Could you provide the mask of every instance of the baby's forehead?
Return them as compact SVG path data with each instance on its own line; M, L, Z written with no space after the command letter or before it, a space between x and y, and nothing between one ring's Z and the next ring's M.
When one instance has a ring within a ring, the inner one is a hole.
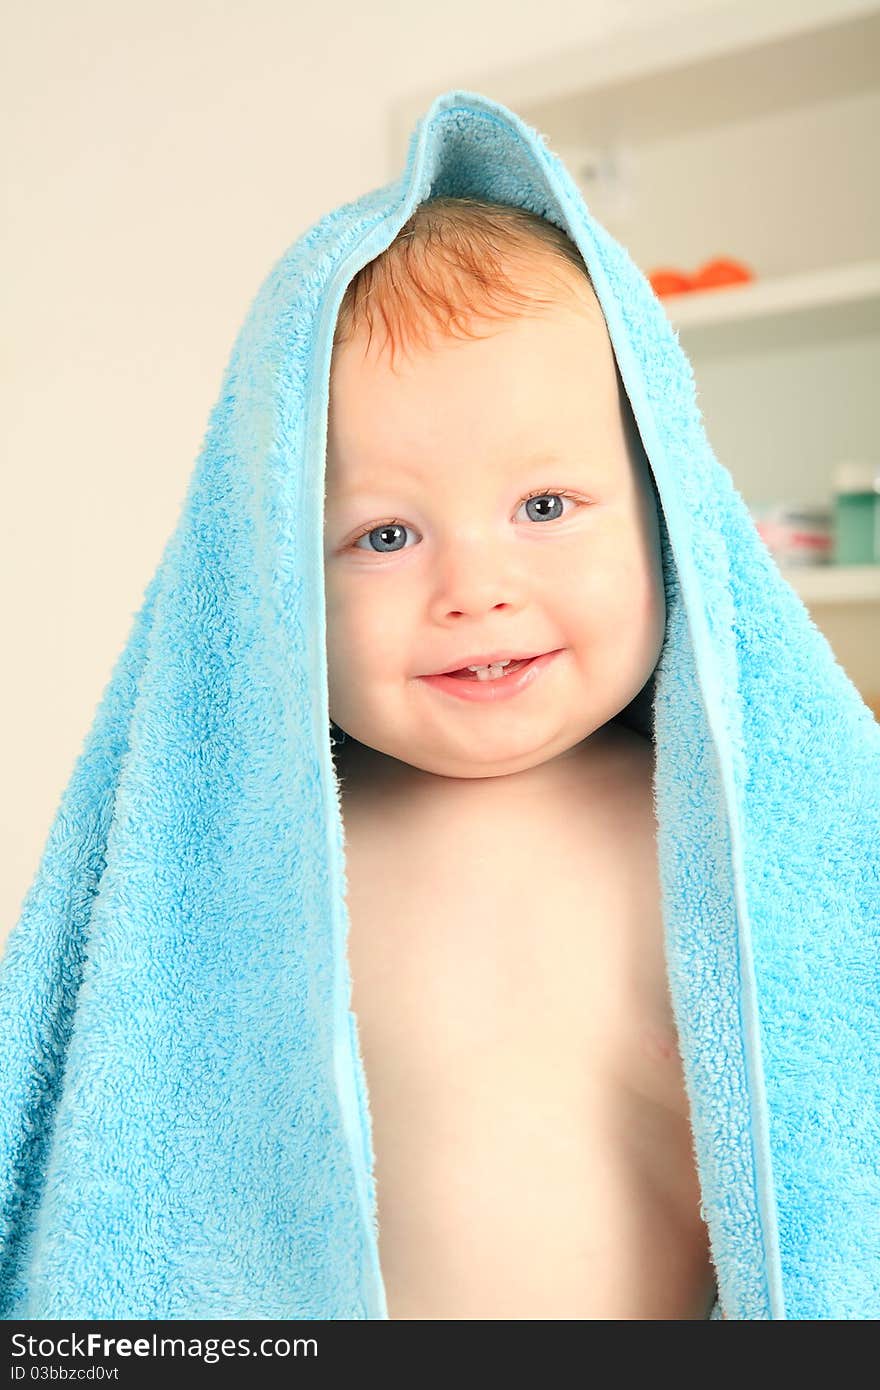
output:
M457 338L493 336L495 331L527 318L564 318L576 313L608 340L604 313L588 272L565 256L560 256L539 242L529 249L520 248L504 256L504 291L497 292L488 280L475 289L462 281L454 265L439 257L433 264L419 295L406 288L400 289L392 302L384 303L383 291L372 285L368 298L371 306L354 319L347 315L341 337L337 328L330 365L336 360L340 344L350 358L356 342L362 362L381 361L386 350L392 362L398 352L405 360L432 345L441 349Z
M491 472L515 471L545 444L563 466L579 443L594 438L607 455L609 435L621 435L620 416L624 392L603 312L591 283L573 267L564 268L562 282L539 308L530 303L522 313L499 315L494 319L465 321L460 332L442 333L437 327L421 345L405 344L395 355L381 336L376 343L366 323L333 347L326 465L335 490L366 487L374 476L399 479L398 461L424 456L427 472L450 455L498 461Z

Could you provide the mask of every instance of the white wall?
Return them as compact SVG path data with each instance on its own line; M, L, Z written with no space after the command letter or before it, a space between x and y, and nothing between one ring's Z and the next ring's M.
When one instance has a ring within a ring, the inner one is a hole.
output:
M2 550L6 678L0 685L5 777L0 886L0 940L11 930L38 864L50 825L111 670L177 516L237 330L264 276L288 246L320 215L393 177L387 162L389 108L415 90L479 87L492 70L631 28L646 17L716 8L708 0L444 0L443 5L347 0L316 7L276 0L206 1L30 0L8 12L0 68L5 122L0 153L6 204L2 218L3 346L0 407L5 462Z

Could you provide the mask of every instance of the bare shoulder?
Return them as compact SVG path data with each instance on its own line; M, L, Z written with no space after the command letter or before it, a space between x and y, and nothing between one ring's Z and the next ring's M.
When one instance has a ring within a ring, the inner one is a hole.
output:
M626 1081L643 1097L686 1120L690 1112L684 1081L679 1035L669 983L654 794L654 745L636 736L636 744L621 743L618 774L611 777L617 792L609 799L615 810L616 833L612 852L613 871L622 885L628 956L627 967L632 1015L636 1023L629 1048L621 1038L621 1056L626 1058Z

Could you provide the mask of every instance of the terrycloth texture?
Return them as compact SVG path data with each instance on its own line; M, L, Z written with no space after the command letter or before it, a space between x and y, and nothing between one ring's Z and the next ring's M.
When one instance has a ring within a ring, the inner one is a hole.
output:
M325 216L289 249L263 284L236 342L183 509L97 711L0 969L0 1174L2 1178L2 1315L7 1318L387 1318L379 1264L370 1112L350 992L343 823L329 737L322 545L324 463L331 337L341 297L353 273L387 246L417 204L433 196L470 194L526 207L563 226L584 253L660 495L669 627L655 676L656 803L667 955L721 1305L728 1319L880 1318L880 1001L878 857L880 729L792 588L781 576L703 428L690 367L660 302L625 250L591 217L574 182L539 134L480 94L453 91L438 98L415 130L402 177Z

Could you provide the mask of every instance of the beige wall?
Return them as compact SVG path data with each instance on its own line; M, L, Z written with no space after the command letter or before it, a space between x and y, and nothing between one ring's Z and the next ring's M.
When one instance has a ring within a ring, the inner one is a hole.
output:
M0 68L5 119L0 150L6 205L2 225L4 351L0 368L0 416L5 459L2 553L6 677L0 686L5 785L0 883L0 941L17 919L59 801L111 671L179 510L235 335L257 288L282 252L321 214L392 177L387 161L389 108L412 91L480 86L486 73L673 12L715 8L709 0L511 0L444 0L444 6L353 0L313 7L296 0L249 0L225 5L197 0L30 2L8 8Z

